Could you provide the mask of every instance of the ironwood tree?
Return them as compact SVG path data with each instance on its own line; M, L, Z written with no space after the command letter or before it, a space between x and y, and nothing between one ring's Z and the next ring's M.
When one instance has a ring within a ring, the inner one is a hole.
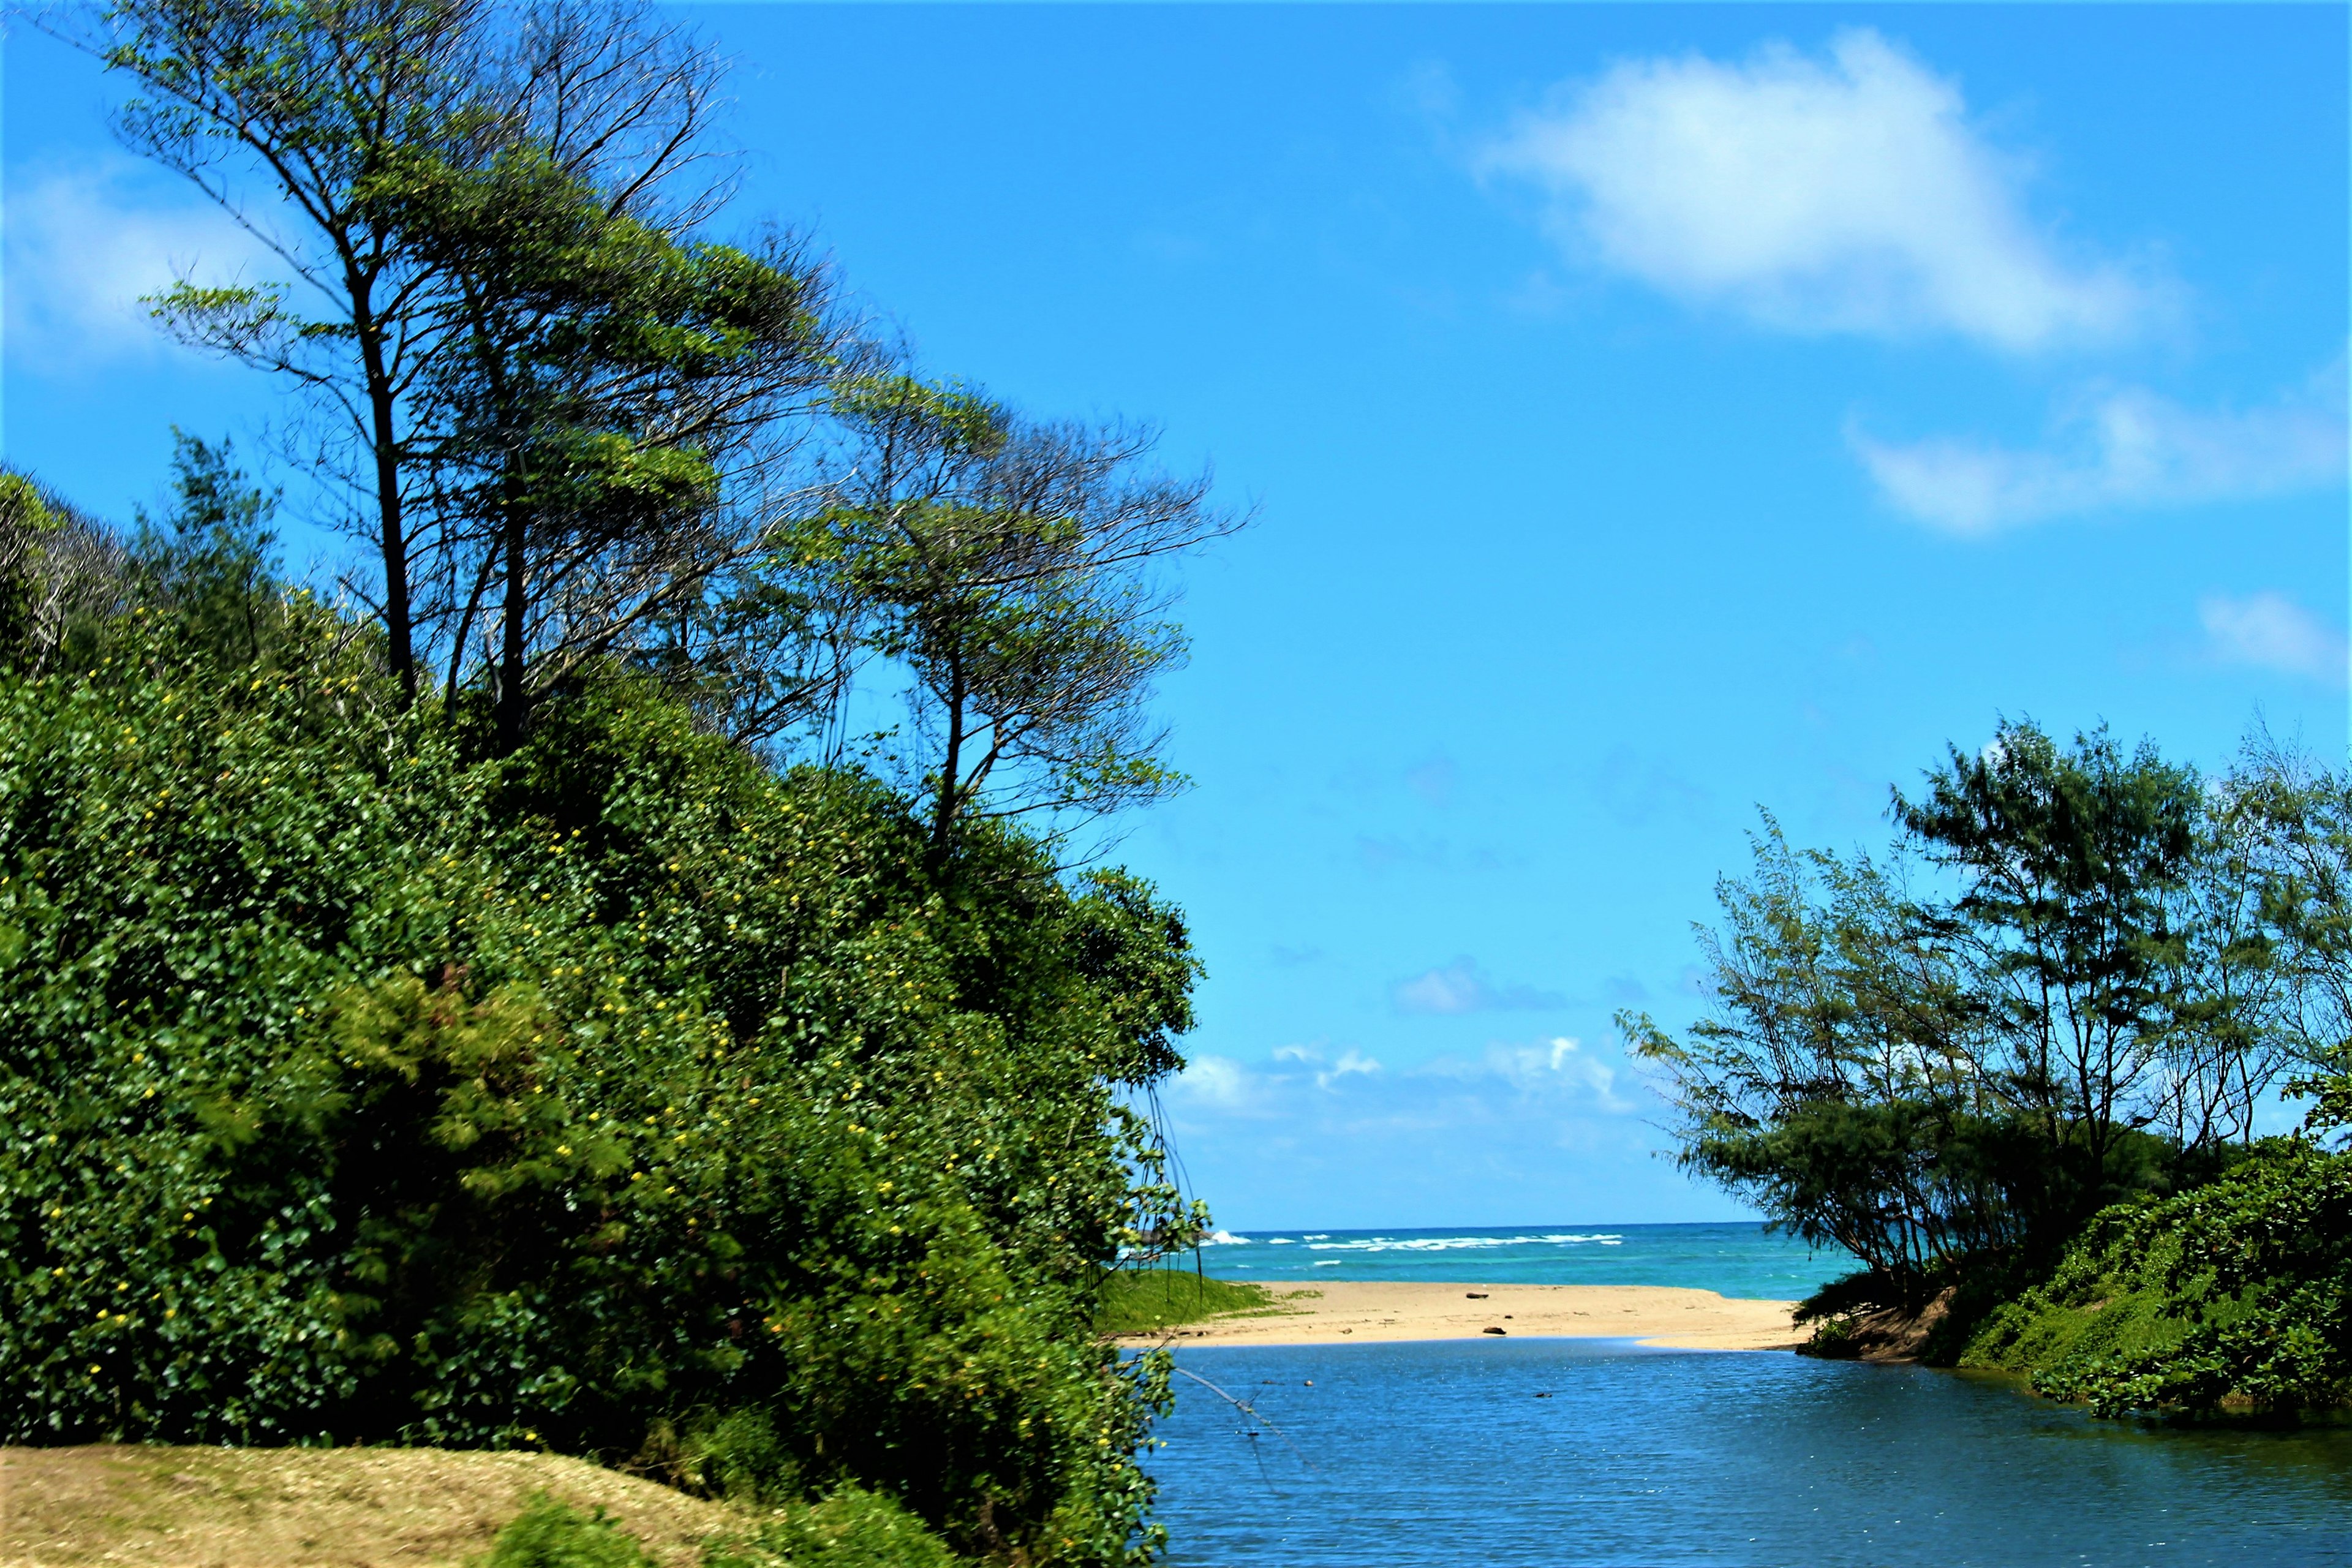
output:
M279 277L220 285L185 277L153 301L158 317L182 340L278 376L308 404L315 471L348 501L338 521L372 543L378 574L362 588L382 619L385 659L404 700L415 700L424 666L448 648L463 619L464 521L432 504L430 473L452 436L426 392L434 364L462 324L466 279L381 198L383 181L420 155L479 171L519 145L537 148L566 176L593 188L613 212L677 229L709 215L727 190L707 135L719 73L715 57L688 31L637 4L570 0L512 7L470 0L117 0L44 14L47 26L131 79L137 89L117 118L125 142L187 178L263 243Z
M1235 531L1245 517L1212 503L1210 476L1173 477L1148 466L1157 435L1145 427L1032 420L976 391L898 373L852 378L834 395L832 408L850 437L849 459L824 510L780 539L779 573L792 580L836 585L863 608L860 646L907 672L918 700L909 762L928 795L932 857L945 857L960 824L983 818L1031 817L1053 836L1122 806L1163 796L1183 782L1161 759L1163 736L1145 707L1153 679L1181 661L1185 639L1167 616L1173 595L1159 571L1169 560Z
M769 489L808 423L809 405L840 369L822 279L779 239L758 253L671 231L630 215L607 193L564 170L544 145L524 142L475 170L425 153L406 154L372 181L367 196L406 246L458 282L442 304L442 347L424 366L420 400L441 436L427 466L432 499L458 586L446 683L453 699L473 668L488 673L500 747L518 745L535 696L667 629L669 651L693 656L715 580L758 552L771 525Z
M2130 1194L2175 1191L2226 1165L2253 1141L2266 1092L2301 1062L2321 1081L2343 1047L2328 1037L2341 984L2340 888L2330 881L2326 791L2259 756L2211 784L2145 746L2127 752L2102 731L2061 745L2031 723L2007 723L1979 752L1953 749L1916 797L1895 795L1895 845L1885 861L1792 849L1768 816L1750 877L1718 883L1722 926L1700 932L1712 1005L1679 1036L1639 1012L1620 1015L1620 1026L1679 1112L1684 1164L1751 1197L1781 1225L1862 1258L1881 1289L1910 1300L1974 1260L2051 1257L2095 1210Z

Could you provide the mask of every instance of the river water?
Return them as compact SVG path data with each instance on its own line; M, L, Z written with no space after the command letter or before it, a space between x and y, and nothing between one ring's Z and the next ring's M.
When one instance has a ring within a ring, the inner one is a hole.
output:
M1177 1413L1158 1429L1167 1446L1151 1458L1174 1568L1445 1568L1693 1563L1852 1568L2099 1568L2198 1564L2255 1568L2352 1563L2352 1430L2178 1429L2105 1422L2027 1396L2007 1381L1925 1369L1825 1363L1787 1353L1658 1352L1615 1341L1495 1340L1318 1347L1199 1346L1178 1351L1177 1366L1255 1408L1260 1421L1181 1375Z

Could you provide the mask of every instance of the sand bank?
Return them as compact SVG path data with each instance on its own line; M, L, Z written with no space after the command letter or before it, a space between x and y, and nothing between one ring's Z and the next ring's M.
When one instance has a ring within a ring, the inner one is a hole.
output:
M1724 1350L1763 1350L1792 1347L1807 1337L1790 1321L1793 1302L1732 1299L1701 1289L1641 1286L1567 1286L1313 1280L1265 1283L1276 1304L1266 1312L1215 1319L1122 1342L1135 1346L1165 1342L1287 1345L1478 1338L1540 1336L1623 1337L1658 1347Z

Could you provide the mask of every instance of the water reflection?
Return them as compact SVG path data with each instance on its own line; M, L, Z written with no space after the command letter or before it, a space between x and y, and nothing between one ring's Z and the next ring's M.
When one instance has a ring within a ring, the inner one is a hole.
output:
M1652 1352L1609 1341L1526 1341L1328 1347L1200 1347L1181 1351L1178 1364L1258 1407L1281 1433L1243 1436L1250 1421L1204 1388L1181 1379L1179 1414L1160 1429L1169 1446L1153 1459L1176 1568L1373 1568L1384 1564L1968 1564L2119 1568L2137 1564L2352 1564L2352 1431L2177 1430L2103 1422L2022 1395L2002 1382L1917 1369L1823 1363L1789 1355Z

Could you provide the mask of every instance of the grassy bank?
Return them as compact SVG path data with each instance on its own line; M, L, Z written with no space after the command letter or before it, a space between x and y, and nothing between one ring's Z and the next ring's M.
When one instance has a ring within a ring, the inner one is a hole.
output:
M0 1450L0 1568L89 1568L134 1563L142 1568L337 1568L396 1563L411 1568L951 1568L960 1559L892 1500L854 1488L789 1508L731 1507L562 1455L417 1448L233 1448L128 1444Z
M2023 1373L2045 1395L2086 1402L2101 1414L2248 1412L2275 1415L2343 1407L2352 1394L2352 1154L2333 1153L2294 1140L2260 1144L2242 1163L2211 1182L2165 1200L2120 1205L2096 1216L2045 1282L1990 1311L1970 1333L1960 1363Z
M1097 1332L1118 1336L1146 1334L1216 1317L1279 1310L1264 1286L1204 1278L1191 1270L1171 1268L1118 1271L1106 1279L1094 1319Z
M1969 1335L1956 1360L1960 1366L2015 1373L2030 1379L2040 1393L2058 1394L2097 1368L2166 1356L2178 1349L2189 1325L2168 1312L2165 1293L2138 1278L2138 1271L2095 1255L2077 1259L2053 1280L1994 1309Z
M663 1568L690 1568L702 1563L704 1541L744 1526L737 1510L570 1458L542 1454L383 1448L236 1449L178 1446L96 1445L60 1448L0 1450L0 1563L10 1568L70 1568L129 1563L150 1568L343 1568L353 1563L398 1563L422 1568L459 1568L487 1552L497 1536L541 1492L586 1514L603 1508L632 1542Z

